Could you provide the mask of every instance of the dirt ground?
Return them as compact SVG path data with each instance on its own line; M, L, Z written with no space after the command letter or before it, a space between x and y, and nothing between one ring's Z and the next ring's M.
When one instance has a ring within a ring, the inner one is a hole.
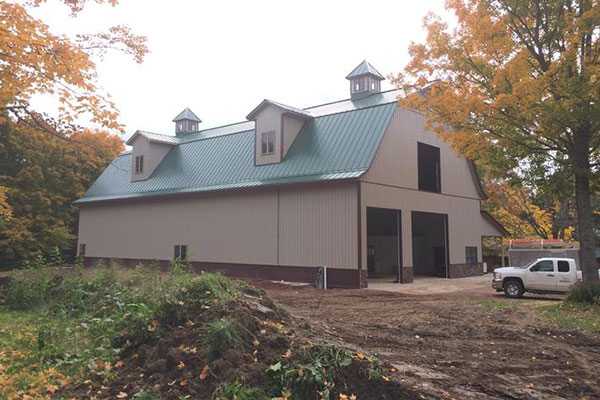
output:
M394 378L412 386L429 398L486 399L600 399L600 334L556 327L540 317L536 308L541 304L552 304L558 300L549 296L539 296L516 300L505 299L490 288L489 277L458 280L417 281L415 285L393 285L393 291L377 290L386 288L387 282L372 282L370 289L335 290L319 291L311 287L297 287L269 282L253 282L266 289L270 296L310 324L316 335L342 343L351 348L363 349L394 365L398 371ZM428 294L416 294L419 286Z

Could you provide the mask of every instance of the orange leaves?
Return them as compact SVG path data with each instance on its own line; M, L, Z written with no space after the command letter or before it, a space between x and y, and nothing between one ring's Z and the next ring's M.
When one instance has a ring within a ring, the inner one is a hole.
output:
M45 0L30 0L23 5L11 2L0 2L0 25L4 27L0 32L0 43L2 68L0 68L0 107L5 107L9 112L22 118L28 115L30 99L35 95L50 95L59 101L59 118L63 123L74 124L83 116L107 129L121 130L122 126L118 121L118 110L108 94L103 93L97 82L96 67L92 60L92 51L106 52L109 48L131 56L140 64L148 51L145 37L133 34L127 26L117 26L110 28L108 32L92 35L81 35L74 41L62 35L53 34L48 26L41 20L31 16L27 7L37 6ZM64 0L70 6L73 14L79 12L87 2L83 0ZM115 0L108 0L109 4L116 4Z
M124 392L119 392L116 396L116 398L121 399L127 398L128 396L128 394Z
M209 366L207 364L202 370L199 376L200 381L201 380L205 380L207 376L209 370Z

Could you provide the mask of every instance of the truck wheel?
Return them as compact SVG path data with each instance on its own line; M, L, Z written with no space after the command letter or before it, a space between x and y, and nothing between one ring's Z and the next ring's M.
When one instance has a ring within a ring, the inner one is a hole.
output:
M520 282L516 280L510 280L506 282L505 282L503 286L503 289L506 296L512 298L518 298L522 296L524 292L524 288L521 282Z

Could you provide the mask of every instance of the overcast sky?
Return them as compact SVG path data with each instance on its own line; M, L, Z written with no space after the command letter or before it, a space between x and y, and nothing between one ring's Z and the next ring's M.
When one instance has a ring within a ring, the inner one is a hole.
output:
M50 0L48 4L33 12L44 20L54 32L69 34L99 31L118 24L127 24L137 33L147 36L150 53L141 65L122 55L108 55L98 66L100 85L112 95L121 112L121 120L126 126L126 138L138 129L173 134L175 125L170 121L183 109L188 106L203 120L201 127L206 128L241 121L264 97L301 108L349 97L349 85L344 77L365 58L385 76L399 71L408 60L407 49L410 42L424 40L422 20L429 10L444 15L443 0L404 1L297 1L187 1L121 0L117 7L90 5L75 18L71 18L67 9L58 2ZM41 108L49 107L45 100L33 104ZM387 81L381 89L393 88Z

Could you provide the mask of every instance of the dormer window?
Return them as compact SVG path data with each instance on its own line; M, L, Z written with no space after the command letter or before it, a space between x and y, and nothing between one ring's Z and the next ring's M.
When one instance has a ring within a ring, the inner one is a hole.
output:
M267 132L263 132L261 135L261 155L265 155L274 153L275 139L275 131L271 131Z
M135 157L135 172L136 174L140 174L143 173L144 167L144 156L142 155Z

